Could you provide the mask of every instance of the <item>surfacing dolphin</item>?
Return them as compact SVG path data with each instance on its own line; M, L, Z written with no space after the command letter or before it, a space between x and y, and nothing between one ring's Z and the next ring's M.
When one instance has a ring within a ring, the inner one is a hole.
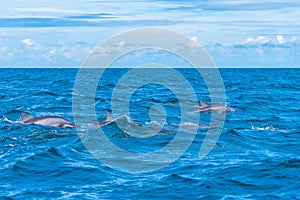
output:
M48 126L54 127L61 128L71 127L72 129L76 125L69 120L62 117L56 116L49 116L35 117L22 113L22 119L21 123L24 124L35 124L39 125Z
M93 126L97 127L100 127L105 125L113 121L114 119L108 111L106 111L106 120L103 121Z
M176 128L180 128L180 127L186 130L198 128L196 129L210 129L214 128L218 125L218 121L217 123L214 123L210 125L200 124L196 124L188 122L184 123L183 123L179 125L174 125L172 126Z
M200 112L211 111L219 113L223 113L228 111L233 112L234 112L236 111L228 106L224 105L209 105L202 101L200 101L200 108L197 109L191 112L194 112L192 113L196 112Z
M265 127L257 127L252 125L252 128L250 129L255 130L275 130L277 129L272 126L272 125Z
M210 129L215 128L218 124L218 122L210 125L200 124L196 124L188 122L185 123L177 125L170 125L174 128L178 128L180 127L186 130L197 128L198 129ZM138 128L151 129L156 130L158 127L158 125L154 123L152 126L146 126L138 122L134 121L133 121L128 118L127 121L128 123L127 128L129 127L134 128ZM115 120L111 115L110 113L106 111L106 120L96 125L96 127L100 127L105 125Z

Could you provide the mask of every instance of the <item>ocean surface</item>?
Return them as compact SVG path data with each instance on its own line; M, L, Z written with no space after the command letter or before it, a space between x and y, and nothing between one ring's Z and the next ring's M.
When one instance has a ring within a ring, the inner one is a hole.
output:
M192 133L194 137L188 149L173 162L150 172L138 173L134 170L128 173L108 165L106 160L114 160L118 167L126 168L128 163L133 161L114 151L109 158L101 148L102 142L88 131L90 128L59 128L36 125L25 125L21 123L21 112L36 116L62 116L74 122L72 102L79 95L73 91L78 69L0 69L0 70L0 199L177 199L300 199L300 69L220 69L226 93L226 103L236 112L227 112L224 127L216 127L220 132L220 136L210 153L202 159L198 157L208 129L202 128L194 133L187 128L183 132L188 138L180 137L176 144L186 143ZM129 99L128 109L130 114L114 111L112 107L112 94L118 82L130 69L108 69L96 85L95 97L83 97L93 99L96 116L99 122L106 120L105 111L110 111L116 119L101 127L107 139L124 151L144 155L158 150L166 146L174 140L178 130L178 126L183 123L180 118L182 113L177 95L171 88L159 84L151 83L140 86ZM201 77L195 69L178 69L177 71L187 80L194 90L197 99L210 103L210 92L214 93L217 88L208 89ZM163 128L156 134L147 138L135 137L133 133L146 132L153 123ZM99 160L85 147L85 141L94 141L99 151L105 155L103 160ZM160 110L163 106L166 117L164 121L151 121L151 108ZM200 115L199 124L210 125L212 112L205 112ZM168 77L167 73L149 73L149 76L157 76L162 81ZM167 152L171 157L178 153L174 147ZM170 79L172 87L179 87L178 81ZM134 80L138 86L143 80L143 76ZM127 129L122 129L117 125L127 123ZM131 124L137 124L137 126L128 129ZM160 160L152 161L159 165ZM126 86L120 89L129 90ZM189 113L192 117L197 113ZM138 171L140 164L136 162ZM186 126L192 123L184 122ZM274 126L270 131L269 126Z

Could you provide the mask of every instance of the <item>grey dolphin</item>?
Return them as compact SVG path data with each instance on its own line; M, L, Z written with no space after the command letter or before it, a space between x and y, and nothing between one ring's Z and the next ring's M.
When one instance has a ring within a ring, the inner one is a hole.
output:
M224 105L209 105L202 101L200 101L200 108L197 109L191 112L200 112L211 111L219 113L223 113L228 111L233 112L234 112L236 111L228 106Z
M274 128L271 124L270 126L264 127L260 127L252 126L252 128L250 129L255 130L276 130L276 128Z
M179 129L180 127L186 130L197 128L198 129L210 129L215 128L218 124L218 122L210 125L200 124L196 124L188 122L186 123L175 125L171 125L171 127ZM124 129L129 128L139 129L142 132L146 131L150 131L150 130L154 131L159 128L160 129L157 125L154 124L153 126L146 126L138 122L134 121L133 121L128 118L127 121L130 124L126 125L126 128ZM109 112L106 112L106 116L107 116L106 120L96 125L96 127L100 127L105 125L114 120L114 119Z
M95 125L96 127L100 127L105 125L115 120L115 118L113 118L111 114L107 111L105 112L106 114L106 120L103 121ZM128 120L129 124L139 126L141 126L139 127L143 126L142 124L138 122L132 121L129 119Z
M56 116L49 116L35 117L28 115L24 113L22 113L22 121L20 121L24 124L35 124L39 125L55 127L62 128L71 127L75 127L75 124L70 121L69 120L62 117Z
M219 124L218 122L216 123L211 124L211 125L200 124L196 124L188 122L186 123L185 123L178 125L174 125L172 126L176 128L180 128L180 127L186 130L197 128L198 129L210 129L214 128Z
M108 111L106 111L106 120L103 121L95 125L95 127L100 127L105 125L113 121L114 119Z

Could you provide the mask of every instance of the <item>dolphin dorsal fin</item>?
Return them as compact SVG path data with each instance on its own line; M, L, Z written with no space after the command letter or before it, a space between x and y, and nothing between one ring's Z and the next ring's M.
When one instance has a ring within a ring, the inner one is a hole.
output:
M28 115L24 113L20 114L22 115L22 122L30 120L31 119L35 117Z
M208 105L203 101L200 101L200 107L203 107Z
M112 121L113 119L113 118L109 112L107 110L106 112L106 120L104 121Z

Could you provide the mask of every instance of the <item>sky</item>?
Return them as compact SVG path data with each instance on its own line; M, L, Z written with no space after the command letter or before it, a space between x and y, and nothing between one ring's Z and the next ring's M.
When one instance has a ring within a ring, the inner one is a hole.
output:
M272 0L268 1L252 0L140 0L132 1L72 0L63 0L59 1L49 0L11 0L0 2L0 67L80 67L87 57L95 47L113 36L132 29L148 27L160 27L177 31L198 42L208 53L218 67L300 67L300 1L284 0Z

